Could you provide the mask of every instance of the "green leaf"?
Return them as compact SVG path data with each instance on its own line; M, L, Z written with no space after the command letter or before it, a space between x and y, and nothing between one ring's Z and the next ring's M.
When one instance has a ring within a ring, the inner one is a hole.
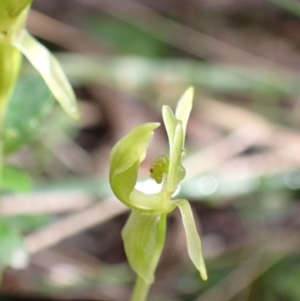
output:
M18 149L38 135L40 128L40 124L45 116L53 105L53 97L51 93L40 76L36 75L32 76L28 76L19 81L8 104L6 115L4 133L4 149L5 153L10 153Z
M192 109L193 101L194 89L193 87L189 87L182 96L179 101L176 108L175 114L176 118L182 122L183 132L183 140L185 137L186 129L188 120Z
M19 251L19 250L24 251L23 243L22 240L21 236L14 228L4 221L0 219L0 268L11 265L13 260L14 252Z
M154 274L164 245L166 229L166 214L158 215L149 215L133 211L130 216L122 232L122 236L124 243L125 251L129 262L132 268L146 283L150 284L154 282Z
M187 242L188 253L190 258L196 267L198 269L203 280L207 280L207 274L201 248L201 243L196 227L194 220L193 214L189 203L187 200L182 199L174 201L178 208L180 209L184 228L186 236Z
M182 165L182 150L184 141L183 138L183 132L182 125L179 123L176 127L173 142L173 146L170 150L170 160L168 176L168 183L167 187L169 192L174 192L177 188L178 185L181 180L180 173L180 169Z
M44 79L53 94L57 100L66 112L68 114L75 119L79 119L79 114L78 110L75 96L71 86L62 69L59 63L55 57L41 44L25 30L22 30L18 35L17 34L11 43L24 54L31 63L39 72Z
M4 190L15 192L29 192L32 186L32 181L30 177L24 172L16 168L9 166L4 166L3 169L3 180L2 185Z

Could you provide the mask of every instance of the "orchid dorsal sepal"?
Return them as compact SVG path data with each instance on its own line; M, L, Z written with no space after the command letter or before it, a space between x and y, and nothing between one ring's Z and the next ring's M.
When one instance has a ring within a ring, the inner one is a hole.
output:
M121 173L125 171L129 168L137 161L141 162L145 155L148 147L153 137L154 133L153 131L161 124L159 123L145 123L135 128L117 142L111 151L110 156L110 179L117 174Z
M174 204L170 202L163 202L162 199L163 196L161 192L153 194L147 194L135 189L135 186L137 181L139 165L144 158L148 147L153 137L153 130L157 128L160 124L158 123L147 123L137 127L120 140L113 148L110 155L110 172L109 176L111 188L118 199L131 209L141 212L148 213L166 213L175 208Z

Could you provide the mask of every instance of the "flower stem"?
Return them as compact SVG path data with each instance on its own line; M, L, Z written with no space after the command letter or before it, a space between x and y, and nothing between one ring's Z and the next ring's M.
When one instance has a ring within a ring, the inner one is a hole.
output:
M146 301L150 287L150 284L146 283L140 276L137 276L132 295L130 301Z

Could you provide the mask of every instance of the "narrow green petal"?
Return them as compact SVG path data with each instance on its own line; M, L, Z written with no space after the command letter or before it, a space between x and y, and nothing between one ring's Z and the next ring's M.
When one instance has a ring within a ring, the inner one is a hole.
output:
M180 174L180 168L182 165L182 159L183 137L183 132L182 125L179 123L176 127L174 135L173 143L173 147L170 150L170 161L169 166L168 179L167 188L169 192L172 192L176 190L179 183L181 179Z
M182 122L183 130L183 137L185 137L186 130L187 124L192 108L193 101L194 89L193 87L189 87L182 96L179 101L176 108L175 114L176 118Z
M173 143L175 132L176 127L179 122L176 118L173 112L169 106L164 105L162 109L162 114L168 137L169 142L170 150L173 149Z
M130 216L122 232L122 236L126 253L129 263L132 268L146 283L150 284L154 282L155 275L154 274L165 242L166 226L166 215L149 215L133 211Z
M14 37L12 44L24 54L31 63L39 72L44 79L53 94L57 100L61 105L66 112L68 114L75 119L79 119L79 114L76 101L76 98L71 86L64 73L59 63L55 57L41 44L25 30L22 30L19 34Z
M189 202L186 200L182 199L180 200L176 200L175 203L178 207L180 209L183 223L186 236L187 242L188 253L190 258L196 267L198 269L203 280L207 280L207 274L201 248L201 243L196 227L194 220L193 214Z

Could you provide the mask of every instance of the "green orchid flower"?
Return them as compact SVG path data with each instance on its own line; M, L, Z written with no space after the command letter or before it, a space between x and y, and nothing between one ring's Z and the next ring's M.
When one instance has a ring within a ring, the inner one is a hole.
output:
M192 107L193 95L193 90L191 86L179 100L175 113L167 106L163 106L162 113L169 141L169 156L162 156L156 159L150 166L150 175L158 183L162 183L162 188L158 193L147 194L135 188L137 182L139 165L145 158L147 149L152 139L154 130L158 127L160 123L147 123L137 127L119 141L112 150L110 156L110 171L109 176L111 188L118 199L132 210L129 218L122 232L125 250L129 263L138 276L131 301L145 300L149 287L154 281L154 273L164 245L166 230L166 216L176 208L180 210L187 241L188 254L204 280L208 279L202 254L200 238L197 232L191 208L189 202L184 199L173 200L172 197L185 175L185 171L182 165L182 159L184 151L184 143L187 124Z
M1 0L0 3L0 89L0 108L2 115L16 82L17 77L21 64L22 54L24 54L31 63L39 72L57 100L68 114L76 120L79 116L75 96L70 84L67 79L61 67L55 57L42 45L33 37L31 36L25 28L25 23L32 0Z

